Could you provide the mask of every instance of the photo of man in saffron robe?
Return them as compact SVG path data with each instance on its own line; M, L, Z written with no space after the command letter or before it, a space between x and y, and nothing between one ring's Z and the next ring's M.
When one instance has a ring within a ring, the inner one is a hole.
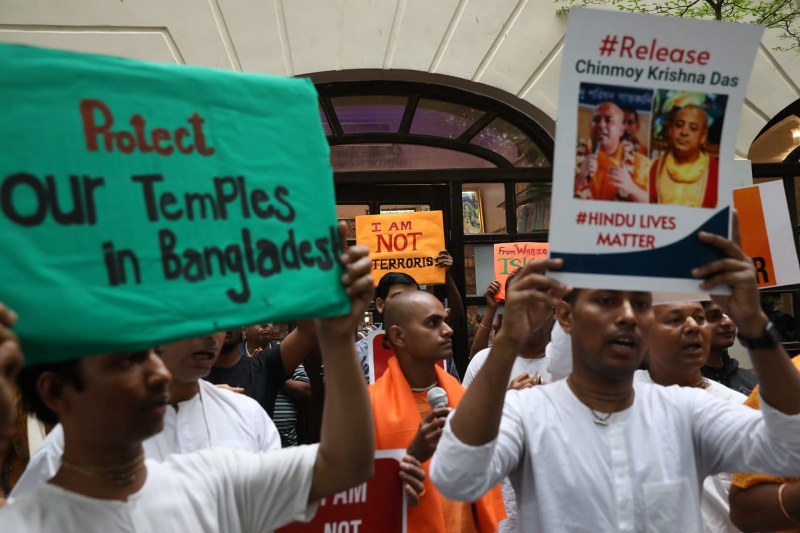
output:
M703 95L704 104L697 103L698 98L687 98L682 102L680 98L659 98L657 93L656 101L662 100L667 106L660 138L665 142L666 148L660 155L652 152L653 160L649 175L649 203L654 204L684 205L689 207L716 208L718 201L718 160L716 156L721 129L722 113L712 129L713 111L719 111L712 106L713 95Z
M639 202L648 202L648 175L651 160L642 152L640 143L631 139L626 130L624 109L632 110L648 126L652 101L652 90L582 83L579 100L578 121L578 138L576 154L574 197L589 200Z

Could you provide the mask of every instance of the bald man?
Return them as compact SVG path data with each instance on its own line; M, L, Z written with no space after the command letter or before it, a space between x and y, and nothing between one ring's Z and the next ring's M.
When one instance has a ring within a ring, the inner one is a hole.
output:
M634 374L634 382L655 383L665 386L675 385L703 390L713 396L740 405L747 399L744 395L721 384L702 377L701 368L708 358L711 344L713 326L707 321L704 306L701 302L690 301L653 305L654 320L646 335L647 354L649 365L648 370L637 370ZM728 495L732 479L728 473L721 472L707 477L703 481L700 510L704 531L718 533L739 531L729 519Z
M647 202L648 198L647 188L650 160L639 153L631 142L622 138L625 134L624 113L620 107L611 102L602 102L593 111L590 129L590 140L579 143L575 177L575 197L596 200Z
M692 207L714 208L717 204L718 172L718 160L707 153L706 146L708 135L708 116L704 109L696 105L689 104L677 111L667 123L667 139L670 146L669 150L653 162L649 175L649 203L680 205Z
M424 490L416 493L420 503L409 508L407 527L409 533L420 532L445 533L465 531L487 533L497 531L498 521L505 517L501 495L497 487L474 503L462 503L444 499L427 478L428 465L440 437L445 417L451 408L458 404L464 390L457 380L435 363L452 356L452 329L446 322L446 310L440 301L430 293L415 290L398 294L387 303L384 312L384 325L387 337L396 355L389 359L387 370L369 389L376 432L376 449L406 448L408 454L420 462L425 473ZM431 408L426 394L434 387L442 387L447 394L448 407Z

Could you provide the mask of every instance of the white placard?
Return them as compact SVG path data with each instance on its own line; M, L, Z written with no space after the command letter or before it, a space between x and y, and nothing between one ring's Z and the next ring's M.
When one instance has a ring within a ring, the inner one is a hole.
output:
M579 9L570 12L563 62L556 141L550 233L550 256L564 258L564 268L553 275L575 287L698 293L699 282L691 277L691 269L719 256L717 250L697 240L698 229L729 236L735 138L749 74L763 29L757 26Z

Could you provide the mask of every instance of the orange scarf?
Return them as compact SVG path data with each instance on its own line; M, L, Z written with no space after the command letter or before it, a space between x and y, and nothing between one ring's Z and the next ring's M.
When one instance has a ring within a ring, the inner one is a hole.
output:
M376 449L406 449L416 435L421 419L419 411L409 385L399 365L398 359L394 356L388 360L388 367L383 376L368 388L373 408L373 415L376 438ZM445 526L440 495L428 476L430 460L422 464L426 474L424 484L425 492L418 505L409 508L407 519L407 532L412 533L428 532L433 533L445 533ZM498 521L506 517L499 484L473 504L478 528L481 533L492 533L498 530ZM438 385L446 391L449 407L457 406L466 390L456 380L437 365L435 368Z
M656 181L659 203L695 207L703 206L709 170L709 156L703 151L695 161L687 163L678 163L671 152L667 152L658 162Z
M637 172L637 157L635 149L631 143L623 140L620 143L617 150L611 156L601 151L597 153L597 169L588 186L591 192L591 198L597 200L617 200L620 194L619 189L613 185L608 176L609 171L613 168L621 167L630 172L634 180L639 183Z

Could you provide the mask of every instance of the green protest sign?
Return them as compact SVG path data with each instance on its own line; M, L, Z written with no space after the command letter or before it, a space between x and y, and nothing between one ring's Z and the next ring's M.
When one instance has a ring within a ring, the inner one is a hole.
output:
M289 79L8 45L0 47L2 125L0 136L0 300L19 313L18 332L29 363L59 360L82 355L132 349L265 320L327 316L345 313L349 302L340 284L339 248L329 151L320 122L316 92L310 80Z

